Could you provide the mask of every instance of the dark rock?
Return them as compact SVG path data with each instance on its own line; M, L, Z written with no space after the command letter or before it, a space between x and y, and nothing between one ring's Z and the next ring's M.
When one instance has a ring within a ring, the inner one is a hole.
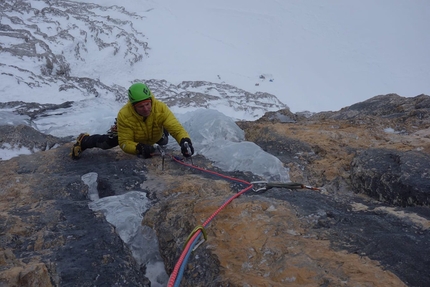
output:
M145 170L140 161L136 161L134 157L125 157L115 160L115 154L112 150L106 152L94 150L85 151L82 160L74 161L69 158L70 142L68 147L57 148L28 155L22 155L7 161L0 161L0 178L2 195L0 221L5 223L2 227L0 235L0 259L3 253L13 251L13 255L0 262L0 285L4 282L11 282L11 286L24 286L19 274L32 274L31 278L25 282L34 282L27 286L43 286L33 283L45 280L46 274L54 286L150 286L150 282L141 271L131 253L114 229L102 215L94 213L88 206L87 187L81 180L81 176L89 172L99 172L102 182L100 192L103 196L112 194L112 190L125 192L129 189L139 190L139 185L145 178L136 176L135 170ZM7 273L14 268L22 269L21 273ZM38 264L40 272L33 274L34 264ZM15 135L27 130L16 127ZM42 143L46 139L40 135L31 138L39 138Z
M356 192L364 193L383 202L387 202L399 206L412 206L417 205L430 206L430 156L421 152L415 151L404 152L400 151L384 149L368 149L358 154L351 163L351 181Z
M416 125L430 124L430 96L426 95L419 95L415 97L402 97L396 94L388 94L373 97L365 101L357 103L334 112L324 112L315 114L308 119L313 120L325 120L329 119L342 120L348 120L357 124L368 123L372 121L381 122L395 126Z
M408 286L427 286L430 282L430 277L422 276L430 266L430 261L427 257L430 253L430 244L426 243L430 235L429 230L418 232L416 226L408 224L398 217L388 215L389 206L372 203L358 197L350 198L350 203L340 201L311 191L299 192L285 190L274 188L263 195L268 197L288 201L293 205L301 217L306 218L307 222L315 236L323 237L331 242L333 248L344 250L374 259L399 275ZM421 207L409 207L401 210L413 216L417 213L430 219L430 209ZM366 210L351 212L355 204L366 206Z

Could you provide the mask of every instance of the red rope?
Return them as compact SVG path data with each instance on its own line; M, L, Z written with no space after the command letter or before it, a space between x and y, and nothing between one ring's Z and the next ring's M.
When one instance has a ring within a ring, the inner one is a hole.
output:
M204 169L184 162L172 156L173 160L183 165L208 173L216 175L220 177L224 178L238 182L248 185L248 186L237 193L226 201L203 223L203 227L206 227L215 216L233 200L252 188L253 186L252 184L244 180L239 179L220 174L216 172ZM180 268L191 246L197 237L200 235L201 231L199 229L190 239L184 248L180 257L177 262L171 275L167 287L173 287Z
M194 169L198 170L215 175L219 177L242 183L248 185L252 184L244 180L239 179L221 174L214 171L208 170L185 162L173 156L172 155L172 159L176 162Z

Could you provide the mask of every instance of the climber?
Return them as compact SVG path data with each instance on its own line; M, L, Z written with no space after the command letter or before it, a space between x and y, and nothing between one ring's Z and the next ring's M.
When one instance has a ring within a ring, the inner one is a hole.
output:
M106 134L102 135L98 134L90 135L87 133L82 133L78 136L77 141L72 148L71 156L73 160L79 159L81 154L85 149L92 148L110 149L119 145L122 150L127 153L137 155L144 158L150 158L155 151L154 144L162 146L167 145L169 133L180 145L182 154L186 157L190 157L195 153L189 135L171 111L166 104L156 99L145 83L133 83L128 90L128 97L129 101L122 107L117 116L115 123Z

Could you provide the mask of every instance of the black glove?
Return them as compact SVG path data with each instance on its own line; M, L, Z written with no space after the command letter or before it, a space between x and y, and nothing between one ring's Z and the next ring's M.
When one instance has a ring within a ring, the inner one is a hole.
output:
M136 146L137 155L140 156L141 156L146 159L146 158L150 158L153 156L150 154L155 152L155 148L151 145L141 144L143 143L138 143Z
M191 157L194 153L194 149L192 145L191 140L188 138L182 138L180 142L181 150L181 151L185 158L186 157ZM188 148L187 147L186 143L188 144ZM189 152L190 149L191 155ZM188 149L189 148L189 151Z

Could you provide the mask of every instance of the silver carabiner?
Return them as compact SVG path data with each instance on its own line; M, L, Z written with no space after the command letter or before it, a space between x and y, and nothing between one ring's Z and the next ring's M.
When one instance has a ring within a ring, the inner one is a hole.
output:
M267 185L268 182L266 181L254 181L250 183L253 185L253 191L257 193L260 192L268 190Z

